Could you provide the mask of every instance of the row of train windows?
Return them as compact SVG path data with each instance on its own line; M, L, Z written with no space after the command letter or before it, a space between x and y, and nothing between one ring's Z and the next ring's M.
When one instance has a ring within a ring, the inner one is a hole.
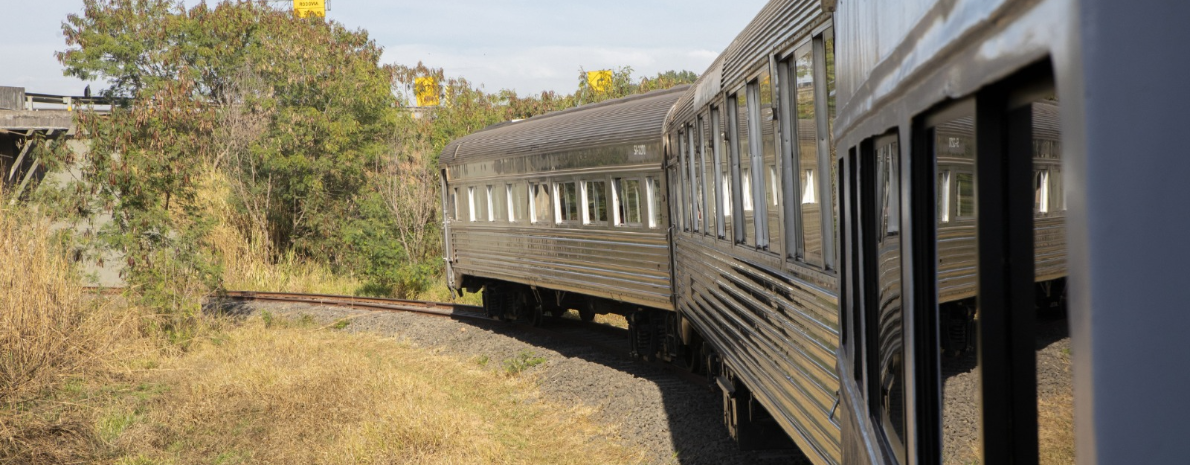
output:
M623 227L640 227L659 228L662 222L661 215L660 181L655 177L650 176L642 178L613 177L609 180L586 180L547 182L520 182L497 185L466 186L465 197L460 197L460 187L455 187L451 193L454 219L475 222L528 222L534 224L554 224L611 225Z
M736 91L727 94L722 107L714 105L671 135L670 148L678 153L678 172L671 175L675 182L676 215L682 231L712 236L778 254L815 267L835 269L834 239L837 216L832 200L837 178L830 134L835 112L834 42L832 29L827 29L775 61L775 70L766 64Z
M939 223L950 223L953 218L958 220L975 218L975 194L974 174L970 172L956 172L949 170L941 170L938 174L938 191L937 214ZM1034 169L1034 213L1043 214L1062 212L1066 210L1065 198L1062 194L1062 172L1056 168Z

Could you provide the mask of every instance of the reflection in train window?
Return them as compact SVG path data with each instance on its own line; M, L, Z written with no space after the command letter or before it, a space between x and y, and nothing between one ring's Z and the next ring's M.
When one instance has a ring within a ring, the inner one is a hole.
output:
M548 223L550 219L549 217L550 207L550 190L547 183L532 183L532 199L531 212L532 216L531 221L534 223Z
M579 214L579 202L577 187L575 182L562 182L560 183L555 183L555 198L557 199L555 211L556 219L556 223L575 222L580 221Z
M976 235L979 220L975 216L975 190L977 157L974 118L968 115L938 123L933 129L931 138L936 171L941 176L934 200L939 217L934 233L936 269L931 280L935 282L940 356L938 361L942 377L940 406L942 423L942 463L978 463L981 459L980 409L978 389L970 388L980 379L981 371L975 349L975 336L978 332L979 320L975 318L979 287L979 253Z
M482 206L485 214L480 218L490 222L494 221L493 214L494 212L492 194L493 190L491 185L487 185L484 190L485 200Z
M736 93L734 115L736 124L734 126L735 134L733 134L737 148L735 155L738 168L741 206L741 212L740 225L742 234L737 238L737 242L749 245L756 245L755 221L753 211L752 153L751 149L752 143L751 126L749 116L747 91Z
M819 146L818 127L815 88L815 67L813 57L813 43L808 43L795 50L793 63L796 89L794 93L797 143L796 141L799 175L799 185L803 191L800 213L802 236L803 261L809 265L824 266L821 198L817 194L819 187L817 183Z
M661 193L659 180L654 177L647 177L646 181L649 210L649 228L659 228L662 223L661 201L660 198Z
M584 184L583 194L586 207L584 213L584 224L590 224L607 223L606 185L606 181L586 181Z
M763 221L766 230L764 246L770 250L779 253L784 246L783 231L781 219L781 191L782 185L777 168L777 143L774 118L774 108L771 73L766 68L758 77L759 92L759 105L756 124L759 128L756 135L759 139L761 172L757 180L764 184L764 188L759 197L766 205Z
M894 136L890 142L879 142L876 149L875 210L877 231L875 239L877 259L876 278L877 306L870 326L877 331L876 375L875 380L878 384L878 409L881 426L900 463L906 463L905 437L905 363L901 290L901 245L899 231L900 190L898 181L900 172L898 143Z

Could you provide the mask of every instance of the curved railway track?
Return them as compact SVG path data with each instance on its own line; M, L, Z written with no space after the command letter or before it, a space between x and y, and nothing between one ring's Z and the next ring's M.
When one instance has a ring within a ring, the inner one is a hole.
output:
M661 367L671 372L683 381L706 386L709 390L711 385L707 378L690 372L673 364L651 360L642 360L631 357L629 335L627 329L596 323L564 318L546 318L542 326L497 321L488 316L481 306L400 299L322 294L252 291L225 291L211 297L243 302L254 301L288 303L301 303L320 306L390 312L400 312L472 321L495 325L515 325L518 330L535 336L558 339L572 345L585 345L629 361ZM122 292L121 288L90 288L106 294Z

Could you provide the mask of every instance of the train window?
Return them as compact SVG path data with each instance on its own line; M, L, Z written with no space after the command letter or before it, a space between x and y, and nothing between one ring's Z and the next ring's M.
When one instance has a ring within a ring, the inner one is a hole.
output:
M737 242L746 245L756 245L756 238L753 195L751 141L746 92L736 93L734 115L735 120L733 137L737 148L735 156L738 171L735 176L739 186L740 213Z
M561 182L554 184L556 201L555 208L556 222L559 224L579 221L579 193L577 189L576 182Z
M813 43L808 43L795 50L793 62L794 90L796 129L795 128L799 179L798 185L802 191L801 201L799 205L799 223L801 227L801 240L802 260L809 265L824 266L823 242L823 218L821 195L805 196L806 191L819 192L820 187L817 183L819 177L819 145L817 111L815 89L815 64L813 58Z
M583 199L586 206L583 215L585 224L605 224L607 221L606 181L587 181L583 183Z
M544 183L533 183L531 187L532 188L531 219L532 223L550 223L550 189L548 184Z
M730 240L732 231L732 187L730 171L730 158L725 151L727 147L724 140L725 130L722 125L721 114L717 106L712 106L710 111L711 119L711 128L714 146L715 162L718 167L717 186L716 185L719 209L718 237Z
M487 188L489 207L489 221L503 221L507 220L507 196L506 192L500 192L494 189L490 184Z
M734 243L739 244L746 242L744 221L744 214L740 166L741 146L739 98L734 94L727 96L727 128L726 135L729 151L729 166L731 185L732 189L730 194L732 207L729 212L735 212L731 226Z
M693 131L691 125L686 124L686 139L687 157L689 172L689 179L691 179L689 195L691 212L691 229L696 232L701 231L705 219L703 213L703 197L704 191L702 174L701 149L696 147Z
M975 187L974 173L956 173L956 184L955 189L957 210L955 215L961 219L967 219L974 218L976 214Z
M679 131L677 135L678 142L677 146L679 163L678 167L680 182L676 191L675 202L678 212L679 220L682 230L689 231L689 225L690 211L689 206L686 202L689 190L689 180L687 167L688 161L686 158L686 140L684 131Z
M620 226L638 226L642 224L641 203L641 190L640 181L636 179L632 179L616 178L613 183L613 196L616 206L616 214L615 216L616 224Z
M749 82L746 87L747 95L747 119L749 144L750 152L745 153L749 156L750 178L749 179L752 195L744 201L750 200L755 210L753 218L756 244L757 248L768 249L768 241L766 188L765 181L766 177L764 156L765 134L764 127L769 125L764 124L761 108L764 104L761 97L761 84L768 81L767 72L763 72L763 76ZM771 109L771 91L768 104Z
M975 337L979 323L975 317L978 298L979 260L976 238L977 220L973 215L975 207L976 145L973 116L946 117L933 127L928 139L932 145L935 169L942 179L933 197L939 217L934 230L936 274L931 279L935 284L937 322L941 354L939 358L942 379L940 404L942 424L942 463L976 463L981 461L979 388L981 371L975 351ZM955 217L948 217L953 210Z
M951 170L939 171L938 178L938 222L951 222Z
M493 198L492 199L493 190L491 185L486 185L483 191L484 195L484 199L481 206L483 207L484 213L480 218L489 222L494 221L494 217Z
M758 181L763 181L765 187L758 197L766 205L762 223L766 230L764 247L778 253L783 246L781 218L781 181L778 173L775 125L773 110L774 106L771 74L766 68L758 77L759 108L757 116L758 136L760 140L760 163L762 167Z
M509 206L509 216L512 221L519 222L523 222L525 218L525 210L529 205L528 188L528 184L524 182L519 182L508 185L508 197L507 201Z
M451 219L455 220L459 220L459 210L458 199L459 193L457 187L452 189L451 196L450 200L452 208L451 207L452 214Z
M714 153L707 154L709 148L706 122L704 117L700 115L697 120L698 145L701 162L700 166L702 177L704 204L706 209L705 214L706 219L704 232L709 235L716 234L717 226L717 198L716 187L718 176L716 175L717 165Z
M472 222L476 221L475 200L475 187L471 186L473 187L468 187L468 201L469 211L468 220Z
M877 351L870 360L876 361L873 381L878 383L874 391L879 394L873 399L879 422L899 463L906 463L905 436L906 414L904 331L901 295L901 240L899 232L900 191L899 186L900 168L898 142L895 135L876 141L874 182L875 207L871 214L875 215L874 248L877 266L874 270L874 311L870 313L869 327L875 330L876 343L871 349Z
M662 220L661 201L660 197L661 193L660 183L658 179L654 177L646 177L647 198L649 209L649 228L659 228L662 224Z
M1049 193L1049 171L1044 169L1039 169L1034 171L1034 213L1048 213L1050 204Z
M486 190L482 187L472 187L473 196L472 194L473 216L472 221L489 221L488 212L488 201L485 195Z
M830 176L822 179L820 204L830 206L829 210L822 210L823 257L825 269L835 269L837 259L835 241L838 236L839 211L837 203L833 197L838 190L838 174L837 165L832 161L836 159L836 153L833 141L833 124L835 116L835 98L836 90L835 77L833 29L828 29L814 39L816 66L820 74L819 81L824 85L817 86L819 151L819 163L821 176Z

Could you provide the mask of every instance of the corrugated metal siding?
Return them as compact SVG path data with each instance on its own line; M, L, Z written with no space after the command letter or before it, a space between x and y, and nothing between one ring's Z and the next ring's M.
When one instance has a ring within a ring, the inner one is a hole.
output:
M457 222L452 229L452 243L457 255L456 270L468 275L492 277L559 290L597 296L656 308L671 309L669 249L664 231L632 232L552 228L482 226Z
M704 332L704 336L717 346L758 398L816 463L838 463L840 459L840 429L829 417L840 385L835 370L839 332L837 291L829 279L825 282L802 279L784 269L730 255L731 247L723 243L683 237L675 238L676 285L679 290L678 309Z
M513 123L503 123L453 141L444 148L440 158L443 164L454 164L485 159L502 158L585 149L607 145L660 140L664 119L675 101L690 86L672 88L552 113Z

